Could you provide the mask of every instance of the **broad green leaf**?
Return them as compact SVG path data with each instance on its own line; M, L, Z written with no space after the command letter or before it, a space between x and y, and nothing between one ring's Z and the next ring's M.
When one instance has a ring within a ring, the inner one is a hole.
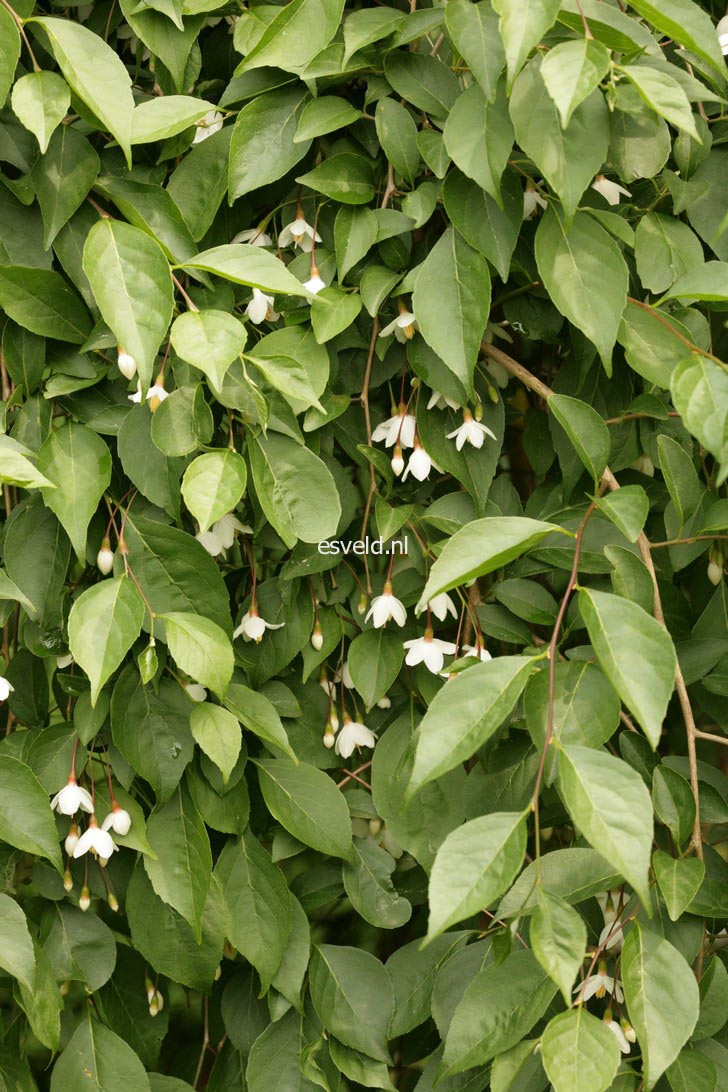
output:
M448 0L445 17L448 33L454 45L469 66L473 75L482 89L489 101L494 97L498 80L505 65L505 51L498 29L498 17L489 2L472 3L468 0Z
M549 408L565 431L579 458L597 484L609 459L611 444L609 430L600 415L586 402L561 394L553 394L549 400Z
M92 1009L87 1005L82 1019L53 1068L51 1083L51 1092L74 1092L82 1088L92 1092L127 1092L131 1086L140 1092L151 1092L150 1083L143 1065L138 1056L123 1039L92 1017Z
M303 1074L301 1052L304 1046L301 1014L289 1010L281 1019L269 1024L252 1045L246 1069L246 1088L251 1092L270 1092L274 1087L295 1089L295 1092L317 1092L322 1086L310 1080Z
M449 539L432 567L418 609L424 608L429 600L443 592L500 568L540 542L548 534L559 529L557 525L522 517L487 517L466 525Z
M615 687L627 708L633 713L654 749L659 745L663 722L674 685L676 660L673 643L667 630L637 604L608 593L582 589L579 593L579 607L600 666ZM630 656L623 655L626 648L630 650Z
M228 688L225 699L225 705L247 729L251 731L266 743L282 751L295 762L299 761L290 744L279 715L271 701L263 694L233 681Z
M687 225L675 218L656 213L646 213L638 223L635 235L635 255L639 277L645 288L656 294L663 293L684 276L704 264L703 248L698 238Z
M47 909L42 930L43 950L50 962L56 979L82 982L89 992L100 989L112 975L117 957L117 949L112 930L96 915L84 915L81 910L65 901L56 902Z
M246 244L229 244L201 252L193 259L183 264L184 268L197 269L214 274L237 283L259 288L264 291L305 297L307 293L302 283L291 274L281 260L261 248Z
M52 134L47 152L36 161L31 174L44 222L44 246L49 247L60 231L83 201L97 178L100 161L90 142L73 127L62 126Z
M281 9L267 26L257 43L247 54L238 69L244 71L264 66L272 66L291 72L301 73L324 50L336 33L344 7L344 0L293 0Z
M569 228L551 205L537 228L535 250L539 272L553 301L562 313L589 338L598 350L605 368L610 375L612 354L623 311L627 302L628 270L620 248L611 236L589 215L577 212Z
M554 24L560 5L558 0L492 0L492 6L500 16L499 29L505 48L508 73L509 90L531 51Z
M389 852L367 838L356 838L353 843L354 849L353 861L345 863L342 874L345 890L357 913L367 922L379 929L395 929L405 924L412 916L412 907L408 900L400 895L392 882L391 876L395 869L396 862Z
M494 734L511 712L535 665L533 658L521 656L502 656L484 663L479 663L450 679L435 696L413 737L414 764L405 800L409 800L426 785L467 759Z
M116 139L124 152L129 167L131 167L131 131L134 102L131 89L131 79L121 59L101 37L82 24L62 18L37 17L29 21L35 26L42 27L58 65L71 88L91 112Z
M0 101L4 103L13 82L14 75L21 51L21 40L17 24L10 11L4 8L0 12Z
M362 949L345 946L322 944L314 947L309 972L309 986L314 1007L324 1026L344 1044L382 1062L390 1062L386 1041L394 1004L392 987L386 970L376 957Z
M619 870L638 893L643 902L648 903L648 877L653 827L652 805L648 791L640 775L624 762L604 752L574 745L560 747L559 756L559 787L568 811L578 828L602 857Z
M620 1062L620 1050L616 1039L603 1021L588 1013L582 1005L572 1010L555 1016L546 1027L542 1040L542 1057L544 1067L555 1092L571 1092L575 1089L589 1089L593 1092L604 1092L611 1087Z
M311 171L297 177L296 181L329 197L338 202L355 205L368 204L374 196L375 189L371 161L363 155L345 152L327 158Z
M636 542L644 527L649 511L649 499L643 488L637 485L627 485L614 492L606 494L596 500L598 508L625 536L630 542Z
M311 321L316 341L323 345L352 325L362 308L361 295L348 293L334 287L330 287L320 291L311 302ZM317 401L314 405L320 405Z
M214 108L213 104L203 99L185 95L167 95L159 97L154 97L139 104L134 110L131 127L131 143L135 145L149 143L174 136L193 125Z
M252 362L268 383L282 394L296 412L314 406L323 411L319 397L325 390L329 376L329 360L327 351L318 344L324 339L318 335L318 324L313 317L313 306L318 303L318 297L312 303L312 323L315 336L309 330L302 326L274 331L259 340L250 352L246 354L246 360ZM337 307L330 304L328 300L319 304L323 313L331 312L336 313ZM358 313L360 307L359 297L346 295L344 299L353 301Z
M566 901L571 905L575 905L598 893L616 886L619 881L619 873L593 850L576 846L552 851L527 866L501 901L497 911L500 916L509 917L515 914L534 910L537 904L539 888Z
M656 308L643 308L629 302L624 311L617 338L624 348L627 361L631 368L650 382L669 390L672 372L685 358L686 347L683 338L692 339L690 330L674 316Z
M668 828L678 846L682 846L692 833L695 821L696 805L689 782L674 769L664 764L655 767L652 777L652 797L656 815Z
M113 176L107 173L96 181L96 188L107 200L112 201L130 224L144 231L157 241L170 261L183 261L192 258L198 249L182 213L171 194L171 187L167 189L158 184L140 181L127 175ZM214 203L214 196L210 195L209 200Z
M229 164L229 198L230 202L249 192L276 181L283 176L305 156L311 144L310 140L294 142L306 98L305 93L297 89L272 90L256 98L240 110L232 135Z
M240 726L236 717L226 709L208 702L202 702L195 705L190 716L190 729L193 737L205 753L221 771L223 782L227 783L240 755L242 740Z
M414 181L420 161L420 156L417 144L417 128L412 116L405 107L391 98L383 98L377 103L375 116L377 137L384 152L394 169L412 185Z
M526 815L522 813L492 813L470 821L450 833L439 848L431 871L429 885L429 917L427 939L431 940L454 924L472 916L490 905L512 882L522 865L526 844Z
M222 699L232 676L234 661L233 649L227 634L216 624L204 616L188 612L173 612L163 615L169 649L178 666L196 681L209 688Z
M725 72L725 67L713 24L709 16L692 0L659 0L659 4L652 0L637 0L629 5L641 16L663 33L681 43L718 71L723 78Z
M622 953L621 969L624 992L630 1019L635 1029L642 1052L646 1089L652 1089L659 1078L674 1061L696 1025L700 1003L698 986L690 966L673 945L650 930L636 924L626 937Z
M563 129L567 127L574 111L598 86L609 70L610 62L609 51L604 44L592 38L586 37L575 41L564 42L556 46L547 53L542 63L541 74L545 85L559 112Z
M78 345L85 341L91 331L91 322L85 306L63 278L54 270L5 265L0 265L0 305L7 315L21 326L35 334Z
M691 457L682 445L667 435L659 435L657 439L657 443L660 465L670 496L679 517L681 525L685 525L698 509L702 496L702 488Z
M333 476L323 461L308 448L282 435L271 432L265 437L257 436L249 449L253 482L263 511L286 545L291 549L299 539L304 542L317 543L331 536L336 530L341 514L340 501Z
M52 433L38 451L38 467L54 488L43 487L42 493L45 504L55 513L68 535L79 560L85 564L87 530L90 521L111 479L111 458L108 447L100 436L84 425L69 421Z
M105 580L86 590L73 604L68 620L69 646L73 657L88 675L91 683L91 701L94 706L101 689L120 664L139 634L145 614L145 607L139 592L127 574L113 580Z
M36 958L25 915L20 905L7 894L0 894L0 968L17 979L19 983L27 989L32 991L36 978Z
M34 1035L50 1050L57 1051L60 1043L60 1013L65 1005L50 961L43 948L36 943L31 942L34 953L34 970L30 986L26 987L21 980L14 990L14 996L25 1012Z
M724 369L707 358L694 355L685 360L676 367L669 382L675 407L681 413L685 427L713 454L720 464L718 483L722 482L728 473L728 375Z
M305 763L296 764L287 758L271 759L262 758L256 760L261 791L271 814L298 840L322 853L350 860L352 856L351 822L344 797L333 781L325 772Z
M361 112L345 99L334 95L324 95L307 103L302 112L294 140L295 144L329 133L352 124L361 117Z
M412 299L413 310L423 337L468 391L472 389L474 369L489 314L491 284L487 261L450 227L440 238L419 268Z
M197 457L186 469L182 480L181 491L186 505L199 524L202 532L207 531L217 520L234 509L245 491L247 480L247 469L243 457L231 450L209 451Z
M663 298L667 299L678 298L687 302L697 301L724 302L728 301L728 262L718 261L701 262L681 275L672 285Z
M587 939L586 926L580 915L565 901L541 891L533 917L529 935L532 949L539 963L559 988L567 1006L571 1004L573 985L586 953Z
M665 1076L673 1092L717 1092L718 1088L716 1066L709 1056L691 1048L682 1050L675 1061L666 1071Z
M342 205L337 213L334 228L334 239L339 279L340 283L352 267L358 263L369 251L376 241L378 228L377 221L372 210Z
M506 170L501 181L501 194L502 208L477 185L454 169L448 172L444 183L443 196L445 208L455 227L468 243L487 257L502 278L507 279L511 260L523 219L523 191L512 171Z
M696 858L675 859L658 849L654 854L652 862L655 875L660 891L665 901L671 921L678 921L688 908L693 898L697 894L705 875L705 867L702 861Z
M215 869L215 874L222 886L227 917L227 936L234 947L254 966L260 975L262 991L266 991L280 966L291 931L291 903L286 882L281 871L271 861L267 852L249 831L241 840L228 842L219 857Z
M348 14L344 21L343 28L343 33L345 45L344 64L357 51L394 33L404 21L406 15L397 9L389 7L361 9Z
M203 372L210 380L214 388L220 388L229 366L243 351L247 337L246 328L238 319L226 312L215 310L186 311L174 320L170 333L170 340L177 355Z
M728 1001L728 971L719 956L714 956L704 966L702 976L699 983L700 997L700 1016L692 1036L695 1041L699 1041L709 1036L718 1034L723 1028L726 1022L726 1005ZM695 859L691 857L690 862L695 863Z
M385 62L385 75L388 82L399 95L414 106L438 119L445 119L460 91L460 84L453 72L438 58L422 53L405 53L394 50L388 53Z
M204 823L186 789L178 788L168 800L147 818L147 837L157 858L144 856L144 867L156 893L163 901L171 906L189 923L198 942L202 940L202 917L212 878L212 858L208 836Z
M7 755L0 755L0 838L10 845L25 852L45 857L62 873L61 853L53 815L49 807L48 796L30 768L18 759Z
M151 384L157 352L171 322L174 303L173 287L167 260L159 245L144 231L125 223L103 218L89 232L83 252L83 267L104 320L114 333L120 346L135 359L144 390Z
M70 105L71 98L68 83L55 73L44 71L28 73L14 84L11 98L13 110L24 126L36 136L41 153L46 153L51 135L65 116Z
M347 660L352 680L355 688L362 698L368 711L386 694L397 678L402 665L404 654L401 640L394 634L383 628L367 630L359 635L350 643Z
M488 194L500 203L500 180L509 158L513 145L514 133L508 110L508 104L502 84L496 98L491 103L477 84L473 84L456 101L448 117L443 136L448 154L463 173L473 180Z
M637 66L627 65L620 68L620 72L626 76L649 107L675 127L685 131L694 139L700 143L701 138L697 130L689 100L682 86L672 77L665 72L642 65Z
M35 453L9 436L3 434L0 438L0 480L26 489L44 487L49 491L55 488L55 484L42 474L34 464Z
M493 1061L490 1076L491 1092L515 1092L523 1086L530 1089L541 1086L545 1080L540 1054L536 1049L539 1041L535 1039L525 1039L497 1056Z

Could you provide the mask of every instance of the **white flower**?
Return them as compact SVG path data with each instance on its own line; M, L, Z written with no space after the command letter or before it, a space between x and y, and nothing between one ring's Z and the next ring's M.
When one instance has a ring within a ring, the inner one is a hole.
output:
M724 16L718 23L716 27L716 32L718 37L718 41L724 56L728 56L728 16Z
M254 640L258 643L261 641L266 629L277 629L282 628L285 623L276 624L272 624L261 618L255 606L251 606L251 609L243 617L240 623L233 633L233 640L242 635L246 641Z
M655 468L653 463L647 454L642 453L635 462L631 464L631 468L636 470L644 475L653 478L655 473Z
M461 408L459 404L440 392L433 390L427 405L428 410L433 408L442 409L448 407L454 410L458 410Z
M442 671L445 654L451 655L455 653L457 646L453 643L434 638L432 631L428 626L423 637L404 641L404 648L408 650L405 661L407 665L412 666L422 663L433 673L437 674Z
M168 394L163 385L158 382L153 385L147 390L146 400L152 402L156 399L157 404L168 398ZM136 390L134 394L128 396L128 399L134 403L138 404L142 402L141 387L141 382L138 381Z
M73 663L73 657L70 653L61 657L57 657L56 662L56 666L58 670L64 670Z
M252 289L253 297L245 309L245 314L254 324L258 324L266 320L271 321L275 321L279 318L279 314L273 309L274 301L274 297L265 293L255 287Z
M622 924L613 920L606 923L600 935L598 943L598 947L603 947L607 951L614 949L617 952L621 950L624 940Z
M412 312L404 310L393 320L380 331L379 337L387 337L393 333L399 342L404 343L413 337L414 333L417 328L415 316Z
M603 196L610 206L618 205L620 201L620 194L628 197L632 196L631 192L617 183L613 181L606 179L604 175L598 175L593 183L591 188Z
M193 144L200 143L215 133L222 129L224 120L223 114L215 110L210 110L196 123L197 129L193 140Z
M707 571L708 578L715 587L721 583L723 576L723 566L714 560L710 560Z
M207 699L208 693L206 689L200 684L192 682L182 682L182 686L190 699L191 700L196 703L203 702Z
M373 748L376 741L376 735L362 723L353 721L345 715L343 725L335 740L335 752L344 758L348 758L356 748L363 747Z
M398 413L379 424L374 430L372 437L373 442L385 441L385 447L391 447L398 443L403 448L410 448L414 446L416 430L416 417L406 412L404 405L400 405Z
M496 361L490 360L486 363L485 368L497 385L502 389L508 386L510 377L508 372L504 366Z
M273 246L273 240L269 235L262 231L260 227L256 227L243 230L235 235L230 242L234 243L246 243L253 246L262 247Z
M4 676L0 676L0 701L6 701L10 693L14 691L14 687L10 683Z
M601 999L607 993L615 997L618 1003L622 1003L624 998L620 982L607 974L605 964L600 964L599 973L591 975L583 982L574 987L573 993L578 995L578 1002L585 1002L595 996Z
M402 602L393 595L391 584L388 580L383 589L383 594L374 597L365 619L367 622L371 617L375 628L381 628L392 618L400 627L406 623L406 610Z
M457 618L457 610L454 602L448 593L444 592L433 597L427 605L431 613L440 621L444 621L449 613L453 618Z
M127 380L131 380L137 372L137 364L135 359L119 346L117 363L120 372Z
M77 859L89 852L93 853L103 862L109 859L117 847L108 831L100 829L94 815L91 815L86 831L81 836L72 856Z
M463 423L446 437L450 439L455 438L457 451L461 451L466 442L478 449L482 447L486 435L497 441L496 435L486 426L474 419L470 410L466 408L463 412Z
M623 1054L630 1054L630 1044L622 1028L618 1022L614 1020L610 1012L606 1012L603 1018L604 1022L609 1029L615 1036Z
M110 542L108 536L104 536L102 540L101 547L97 555L97 566L102 575L107 575L113 570L114 554L110 547Z
M70 827L64 845L65 850L68 856L72 856L72 855L79 840L79 829L76 823L74 821Z
M397 443L394 448L391 463L393 473L397 478L401 475L405 467L405 464L401 445Z
M323 289L326 288L326 284L320 276L318 269L315 265L312 265L311 270L311 277L307 281L303 283L303 286L310 294L315 295Z
M323 671L320 680L320 684L327 694L334 699L338 685L343 682L343 686L347 689L352 689L354 685L349 666L348 660L343 663L341 670L336 670L331 681L327 679Z
M304 252L311 252L314 241L321 242L321 237L305 219L302 213L298 213L295 219L283 228L278 237L278 246L283 248L293 244L297 246Z
M124 836L128 834L132 824L131 818L128 812L116 803L112 804L112 810L103 821L101 831L107 831L111 828L117 835Z
M80 809L89 813L94 813L94 805L90 794L86 789L78 786L75 775L71 774L66 784L53 798L50 803L51 808L64 815L72 816Z
M415 444L413 453L410 457L402 479L404 481L410 473L419 481L421 482L426 480L434 464L431 458L422 446L417 438L415 438Z
M537 208L546 209L548 204L541 194L530 184L526 186L523 201L523 220L527 220L532 218Z
M493 343L494 338L499 338L509 343L513 343L513 339L505 327L509 325L509 321L503 321L499 323L495 322L488 322L485 332L483 336L483 341L489 344ZM488 364L485 368L489 368Z
M475 646L469 645L465 645L462 650L464 656L469 656L476 657L482 662L487 662L492 660L492 656L479 640L477 641Z
M387 696L389 695L385 695L377 700L376 704L378 708L387 709L391 708L391 699Z
M214 523L208 532L198 532L195 537L212 556L216 556L232 546L236 532L251 534L253 529L239 520L231 513L227 513Z

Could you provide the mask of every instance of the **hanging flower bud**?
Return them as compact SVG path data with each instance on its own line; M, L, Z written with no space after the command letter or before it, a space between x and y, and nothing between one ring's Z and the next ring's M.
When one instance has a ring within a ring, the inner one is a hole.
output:
M137 663L142 683L145 685L153 679L158 669L158 658L156 652L154 637L150 637L149 643L146 647L139 655L137 659Z
M368 600L366 594L362 591L358 602L357 609L358 613L362 615L367 611Z
M376 838L381 831L382 827L382 823L380 819L370 819L368 823L369 832L372 837Z
M317 651L321 651L324 641L323 631L319 620L317 619L314 626L311 637L311 646Z
M83 885L79 899L79 908L84 912L88 910L90 906L90 894L88 886L85 884Z
M620 1020L620 1024L624 1033L625 1038L628 1043L632 1044L636 1043L636 1034L632 1026L624 1016Z
M124 377L128 380L133 379L137 372L137 363L135 359L120 346L118 348L118 357L117 362L119 370Z
M63 886L66 893L70 893L73 888L73 879L69 868L67 867L65 870L63 878Z
M484 410L483 405L479 397L475 403L474 416L475 420L479 422L483 420Z
M66 853L71 857L80 838L80 832L77 825L74 821L70 827L69 831L64 843Z
M713 546L710 551L709 556L709 562L707 571L709 580L713 585L718 586L721 582L723 578L723 558L719 547Z
M323 740L323 744L327 749L331 749L335 743L335 732L330 722L327 722L324 733Z
M104 536L102 540L101 547L97 555L97 567L103 575L107 575L112 571L114 558L114 554L110 546L110 541L108 536Z
M497 388L488 383L487 390L488 396L491 402L495 404L499 403L499 396Z
M391 462L392 469L395 476L398 477L402 474L405 464L401 445L397 443L394 448L393 456Z
M113 892L109 892L108 897L108 904L110 909L114 912L119 912L119 903L116 897Z

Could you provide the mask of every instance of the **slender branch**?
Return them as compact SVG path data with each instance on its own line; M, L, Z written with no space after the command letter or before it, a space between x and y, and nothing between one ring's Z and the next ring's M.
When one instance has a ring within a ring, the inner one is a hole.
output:
M653 414L641 412L630 412L617 417L609 418L604 420L605 425L616 425L633 420L648 419L654 418ZM668 411L667 416L671 418L680 418L681 414L675 411Z
M0 2L6 9L17 24L19 32L26 46L35 72L41 71L40 67L37 62L24 27L23 21L17 13L6 0L0 0Z
M185 301L190 311L195 312L200 310L190 297L181 283L174 273L171 274L173 282Z
M706 732L696 729L695 732L695 736L700 739L717 743L728 746L728 737Z
M691 544L702 541L728 540L728 535L715 534L713 535L701 535L685 538L679 538L650 543L652 549L677 545L687 544Z

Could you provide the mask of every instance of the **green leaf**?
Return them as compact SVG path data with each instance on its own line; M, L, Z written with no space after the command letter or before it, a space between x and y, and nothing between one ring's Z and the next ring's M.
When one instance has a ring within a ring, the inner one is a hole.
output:
M611 446L609 430L600 415L586 402L561 394L553 394L549 400L549 408L565 431L577 454L596 484L599 480L609 459Z
M5 102L8 93L12 85L14 75L21 52L21 40L17 24L9 10L4 8L0 13L0 102Z
M339 279L340 283L352 267L358 263L369 251L377 239L378 225L373 210L346 205L342 205L337 213L334 228L334 239Z
M728 473L728 375L724 369L707 358L693 355L677 366L672 374L670 384L674 405L683 418L683 424L716 458L721 465L717 484L722 482Z
M78 345L82 344L90 334L91 325L88 313L83 303L58 273L52 270L0 265L0 305L7 315L21 326L35 334Z
M167 260L159 245L144 231L119 221L102 218L89 232L83 252L83 267L104 320L114 333L120 346L136 360L142 385L145 390L151 383L157 351L171 321L174 304L173 287Z
M371 161L362 155L347 152L331 156L324 160L321 164L305 174L297 177L296 182L315 190L341 203L354 205L367 204L375 194Z
M25 915L18 903L6 894L0 894L0 968L17 979L20 984L31 992L36 980L36 958Z
M246 359L252 362L271 386L280 391L295 411L299 412L312 406L322 409L318 398L325 390L329 376L329 360L327 351L319 346L319 331L328 334L313 317L313 306L317 304L318 297L312 303L312 323L316 337L312 336L311 331L302 326L274 331L259 340L251 353L246 354ZM334 323L338 308L327 301L319 304L322 313L333 312ZM358 313L360 306L358 297L345 296L345 300L353 300Z
M534 659L522 656L501 656L484 663L480 662L449 680L435 696L413 737L414 764L405 800L409 800L426 785L467 759L494 734L511 712L535 665Z
M140 1059L125 1041L92 1017L91 1007L87 1005L82 1019L53 1068L51 1083L51 1092L77 1092L81 1087L91 1092L123 1092L131 1087L140 1092L151 1092L149 1079Z
M323 944L314 947L309 970L309 986L314 1007L324 1026L344 1044L384 1063L390 1062L386 1041L394 1004L393 990L386 969L372 954L359 948Z
M678 515L681 525L685 525L698 510L702 497L702 488L691 456L682 445L667 435L658 435L657 443L660 465L670 496Z
M266 804L271 813L285 829L301 842L325 854L350 860L352 856L351 824L344 796L327 774L306 763L294 763L289 758L271 759L262 758L255 761L259 772L259 783Z
M305 92L295 89L271 90L256 98L240 110L232 135L229 164L229 198L231 202L249 192L271 183L282 177L307 154L311 140L294 142L306 97Z
M675 218L656 213L646 213L638 223L635 236L635 254L638 273L643 286L652 293L659 294L665 292L685 275L704 264L703 248L697 237L688 226Z
M558 1014L548 1024L542 1037L542 1057L544 1067L555 1092L570 1092L577 1088L587 1088L594 1092L604 1092L611 1087L620 1063L620 1050L616 1039L603 1021L588 1013L582 1005L570 1011Z
M65 425L52 432L38 451L38 467L54 488L45 487L42 491L44 503L55 513L68 535L79 560L84 564L86 557L86 541L88 525L111 479L111 457L105 442L94 432L86 426L67 421Z
M665 1075L673 1092L718 1092L716 1067L710 1057L697 1050L688 1048L680 1052L675 1062L668 1068Z
M36 17L29 21L33 24L42 27L49 42L53 55L72 90L115 138L124 152L129 167L131 167L131 131L134 102L131 89L131 79L121 59L100 36L81 24L63 18Z
M362 308L362 300L360 295L347 293L331 286L322 290L316 295L311 304L311 321L316 340L320 345L332 339L352 325ZM314 405L319 406L318 400Z
M97 177L99 169L99 158L88 140L71 127L63 126L52 134L47 152L35 163L31 175L44 221L44 246L49 247L65 224L82 203Z
M499 31L504 44L507 63L509 90L531 51L554 24L560 5L559 0L492 0L492 6L500 16Z
M487 261L450 227L440 238L419 268L412 299L413 310L423 337L467 390L472 390L474 369L489 314L491 285Z
M670 766L660 764L655 767L652 777L652 797L656 815L669 829L679 847L692 835L695 819L696 805L689 782Z
M668 315L657 308L639 307L633 303L627 302L618 334L618 341L624 346L626 359L631 368L649 381L667 389L674 369L685 358L686 344L680 337L691 340L691 331L673 315ZM670 328L664 324L667 320Z
M391 879L396 863L390 853L367 838L355 838L353 862L345 863L342 874L345 890L357 913L366 921L380 929L396 929L407 923L412 915L412 907L406 898L400 896Z
M236 318L226 312L215 310L186 311L173 321L170 333L170 340L177 355L203 372L210 380L214 388L220 389L226 372L233 361L242 353L246 343L247 333L245 326Z
M88 675L91 683L91 703L95 705L101 689L120 664L139 634L145 614L145 607L138 590L126 574L115 580L105 580L86 590L73 604L68 620L69 646L73 657Z
M204 823L186 789L178 788L168 800L147 818L147 836L156 857L144 856L144 867L156 893L163 901L173 907L190 925L199 944L202 938L202 917L212 878L212 858L208 836Z
M285 879L279 869L271 863L269 855L252 834L247 831L241 840L228 842L221 853L215 868L215 874L222 886L227 914L227 935L231 943L256 969L260 975L262 991L266 991L280 966L291 930L291 904Z
M526 813L497 812L474 819L448 834L438 850L431 872L429 886L429 917L427 939L431 940L457 922L467 919L491 904L512 882L522 865L526 846Z
M183 95L166 95L161 97L154 97L139 104L134 110L131 129L131 143L135 145L149 143L175 136L196 123L208 112L214 109L214 105L204 99Z
M467 64L489 101L494 97L498 80L505 65L505 51L498 29L498 18L489 2L472 3L468 0L448 0L445 12L446 25L451 40Z
M303 1073L301 1053L304 1045L300 1014L290 1010L281 1019L269 1024L252 1045L246 1070L246 1086L250 1092L269 1092L277 1084L282 1088L290 1088L300 1092L317 1092L322 1086L308 1079Z
M219 626L204 616L188 612L174 612L163 615L169 649L178 666L196 681L209 688L222 699L225 695L232 675L234 664L234 654L229 638Z
M397 678L403 662L404 652L401 640L394 634L383 628L368 630L358 635L349 646L347 659L354 687L363 699L366 709L369 710L386 694Z
M577 212L569 229L551 205L537 227L535 249L538 269L551 298L561 312L590 339L597 349L607 372L611 374L612 352L627 299L628 275L626 263L619 247L612 237L589 215Z
M376 133L383 151L394 169L412 185L416 176L420 161L420 155L417 143L417 127L411 113L403 106L390 97L381 99L377 104L375 115Z
M600 666L615 687L627 708L633 713L654 749L659 745L663 722L674 685L676 660L673 643L667 630L637 604L608 593L582 589L579 593L579 607ZM625 657L622 651L630 648L630 657Z
M558 110L562 125L566 129L574 111L598 86L609 70L610 62L609 51L604 44L592 38L587 37L574 41L562 42L549 51L544 58L541 69L542 79Z
M267 744L284 751L294 762L299 761L291 746L279 715L271 701L264 695L238 683L230 683L225 698L225 705L247 729L253 732Z
M59 844L53 814L49 807L48 796L29 767L18 759L7 755L0 755L0 838L10 845L25 852L45 857L62 873L63 869Z
M596 504L599 509L625 536L630 542L636 542L644 527L649 511L649 499L643 488L637 485L628 485L597 499Z
M576 745L562 746L559 753L559 787L568 811L577 826L593 847L611 864L620 871L646 904L648 900L648 876L653 828L652 804L646 787L639 774L623 761L603 752Z
M572 986L583 961L587 944L586 926L580 915L565 901L542 891L533 916L530 932L531 947L539 963L559 988L567 1006L572 1003Z
M229 244L201 252L193 259L184 263L183 268L196 269L215 274L233 282L259 288L264 291L305 297L307 292L302 283L291 274L281 260L261 248L246 244Z
M336 33L344 7L344 0L293 0L281 9L267 26L259 40L247 54L238 70L245 71L263 66L271 66L299 74L324 50Z
M446 117L460 91L460 84L453 72L438 58L422 53L406 53L394 50L388 53L385 62L385 75L388 82L399 95L414 106L435 118L442 119Z
M294 139L295 144L351 125L361 117L361 112L352 105L345 99L334 95L327 95L309 101L303 109Z
M502 84L496 98L490 103L478 84L473 84L457 99L449 115L444 131L445 146L454 163L468 176L500 204L500 181L513 147L514 132L508 110L508 102Z
M13 87L11 101L14 112L26 128L36 136L42 154L47 151L50 137L65 116L70 105L71 97L67 83L55 73L43 71L28 74L17 81Z
M664 34L686 46L719 72L722 78L725 74L725 67L712 20L698 5L690 0L660 0L659 4L649 0L637 0L629 5L639 14Z
M234 509L245 491L247 480L247 469L243 457L231 450L208 452L199 456L190 463L183 476L181 490L186 505L199 524L202 532L207 531L217 520Z
M308 448L283 435L270 432L266 437L258 436L250 446L249 453L253 480L258 498L265 515L288 547L292 548L299 539L304 542L317 543L329 537L336 531L341 515L340 501L333 476L325 464Z
M114 744L125 759L152 787L159 801L163 801L169 798L183 775L186 765L191 761L194 747L189 725L192 703L178 683L162 678L157 694L151 687L142 686L136 666L130 665L121 676L114 689L111 705L111 725Z
M193 737L203 751L221 771L223 783L227 783L240 755L242 740L241 730L237 719L232 713L221 707L208 702L202 702L195 705L190 717L190 729Z
M689 101L683 88L674 78L664 72L645 65L620 66L619 71L626 76L649 107L677 128L685 131L697 141L701 141Z
M10 484L26 488L45 488L49 491L55 488L55 484L39 472L31 460L35 457L34 453L10 437L3 434L0 438L0 479Z
M646 1088L652 1089L659 1078L674 1061L696 1025L700 1003L698 986L690 967L682 955L665 939L636 923L627 935L622 952L621 969L624 992L630 1019L635 1029L642 1052Z
M696 301L705 301L724 302L728 301L728 262L709 261L698 265L682 275L672 286L669 291L665 294L664 299L678 298L687 302Z
M697 893L705 876L705 867L702 861L696 858L675 859L658 849L654 854L652 863L656 879L667 908L671 921L678 921L688 908L693 898Z
M554 531L560 530L557 525L522 517L487 517L468 524L450 538L432 567L417 609L423 609L429 600L443 592L500 568L541 541L544 537Z

